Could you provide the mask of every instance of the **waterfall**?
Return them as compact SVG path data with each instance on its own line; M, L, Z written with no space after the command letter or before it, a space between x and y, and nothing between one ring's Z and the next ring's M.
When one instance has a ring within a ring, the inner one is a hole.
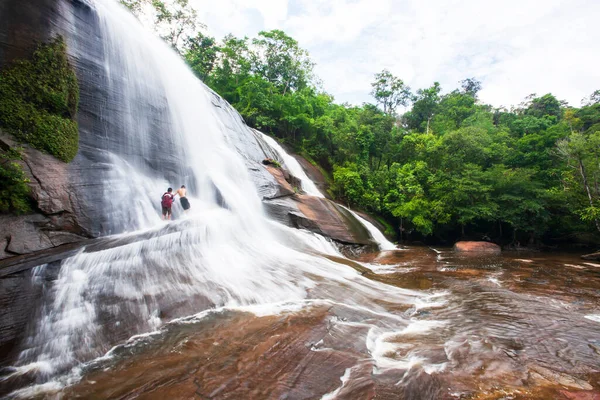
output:
M376 242L382 251L396 250L397 246L391 242L385 237L381 231L370 222L363 218L355 212L348 208L344 207L359 221L367 228L370 234Z
M297 178L301 180L302 188L307 194L318 197L324 197L315 184L306 174L304 170L293 156L289 155L277 141L271 137L259 131L262 137L280 157L288 171Z
M261 132L255 131L260 134L264 141L266 141L272 149L274 149L278 156L290 173L301 180L303 190L310 195L320 197L324 197L315 184L306 174L304 170L295 158L286 152L284 148L273 138ZM343 207L346 209L362 224L366 227L372 237L378 245L381 250L386 251L398 249L397 247L384 236L382 232L371 223L353 211L346 207Z
M234 110L196 78L176 53L160 40L145 31L135 18L114 0L96 0L93 5L99 19L100 36L104 47L107 91L123 97L124 108L110 117L118 119L120 128L107 121L106 136L95 138L102 146L105 194L110 230L122 232L97 245L84 247L77 255L63 261L58 278L43 294L41 316L30 328L28 338L22 346L16 374L37 369L39 383L44 383L106 353L114 345L133 335L152 331L174 319L216 307L237 307L288 302L300 304L307 299L321 299L386 313L379 299L385 295L386 304L415 304L422 293L388 286L365 278L353 269L326 259L321 255L340 256L336 248L324 238L306 231L292 229L268 220L262 210L261 198L253 179L262 179L248 170L258 170L264 154L253 133ZM187 185L192 208L189 214L167 224L158 217L159 200L166 186ZM286 167L303 180L303 189L316 196L322 196L295 160L270 138L265 138L283 159ZM403 329L407 322L395 314L387 314L394 328Z

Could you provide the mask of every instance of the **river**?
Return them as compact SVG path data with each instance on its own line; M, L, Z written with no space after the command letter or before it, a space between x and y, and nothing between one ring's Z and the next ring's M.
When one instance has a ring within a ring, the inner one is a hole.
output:
M101 398L125 398L276 399L579 399L596 399L600 394L600 302L600 264L585 262L570 254L506 252L499 256L464 256L447 249L410 248L363 255L357 264L348 261L379 293L356 292L352 287L333 287L321 279L307 292L304 300L253 306L220 308L170 322L160 330L133 338L84 368L82 382L66 389L66 397ZM326 257L339 260L334 254Z

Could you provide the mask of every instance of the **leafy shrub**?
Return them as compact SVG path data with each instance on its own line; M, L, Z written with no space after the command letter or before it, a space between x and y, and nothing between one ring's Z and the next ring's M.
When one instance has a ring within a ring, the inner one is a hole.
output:
M29 188L27 184L29 181L26 177L21 167L15 160L20 159L20 154L14 150L10 150L6 152L0 152L0 213L6 213L21 214L31 211L29 192Z
M75 73L67 58L65 42L60 36L48 43L39 45L29 60L18 60L0 72L0 126L19 140L48 153L65 162L71 161L77 153L79 137L77 124L74 120L79 100L79 88Z

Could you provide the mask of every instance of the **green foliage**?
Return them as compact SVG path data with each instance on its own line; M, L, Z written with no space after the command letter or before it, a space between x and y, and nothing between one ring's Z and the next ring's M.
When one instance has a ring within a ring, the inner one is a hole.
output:
M375 80L372 84L373 89L371 95L376 99L377 103L382 105L384 113L388 113L393 114L399 105L406 106L411 96L410 88L406 86L402 80L392 75L390 71L384 69L382 72L375 75Z
M184 57L187 63L201 80L206 81L209 77L215 66L216 60L220 49L219 49L214 38L206 36L199 32L196 36L187 38L185 45L186 51Z
M22 214L31 211L29 194L30 190L27 184L29 181L26 177L20 165L15 161L20 159L20 153L14 150L0 152L0 213Z
M198 19L197 10L191 6L189 0L121 0L119 2L129 9L134 15L139 16L143 14L150 20L153 28L160 36L178 52L182 52L189 41L195 39L199 33L198 30L205 27Z
M71 161L77 153L79 137L77 124L74 120L79 100L79 90L76 76L67 59L66 45L60 36L49 43L39 45L30 60L17 61L0 72L0 126L19 140L28 143L37 149L45 151L66 162Z

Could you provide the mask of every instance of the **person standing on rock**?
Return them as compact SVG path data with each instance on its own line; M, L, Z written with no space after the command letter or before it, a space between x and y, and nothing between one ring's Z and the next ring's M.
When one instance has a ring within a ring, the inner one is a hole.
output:
M180 202L183 209L186 214L190 210L190 205L189 201L186 196L186 192L187 192L185 185L182 185L180 189L177 190L176 195L180 195Z
M174 194L172 193L173 189L172 188L168 188L167 192L164 193L161 200L162 212L162 219L165 220L171 220L172 213L171 209L174 198Z

